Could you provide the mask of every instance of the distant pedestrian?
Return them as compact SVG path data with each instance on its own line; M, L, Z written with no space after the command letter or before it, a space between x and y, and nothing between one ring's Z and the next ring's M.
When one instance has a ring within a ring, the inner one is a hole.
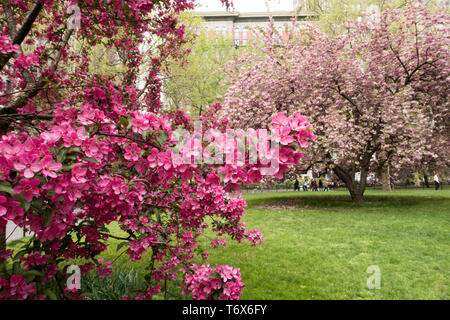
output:
M330 191L329 186L330 182L329 184L329 181L326 180L323 182L324 186L324 191Z
M294 191L300 191L299 184L299 180L297 179L295 179L294 187Z
M317 182L315 178L312 182L311 186L313 190L314 191L318 191L317 186Z
M435 190L438 190L440 186L440 182L437 174L434 176Z
M305 177L303 185L303 189L305 192L309 190L308 189L309 184L308 186L308 181Z
M324 191L323 186L323 182L321 178L319 181L319 191Z

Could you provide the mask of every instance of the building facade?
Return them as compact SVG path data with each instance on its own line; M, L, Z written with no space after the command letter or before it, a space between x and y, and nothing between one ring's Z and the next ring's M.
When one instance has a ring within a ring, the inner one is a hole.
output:
M291 23L294 16L296 16L298 22L297 27L300 27L302 23L306 23L319 17L315 12L307 10L300 10L302 11L268 12L242 13L236 12L196 12L195 15L202 17L205 21L203 26L206 30L211 40L221 37L234 40L233 41L236 46L246 46L254 37L254 30L256 29L268 27L270 21L270 17L272 17L276 31L285 38L288 36L288 28Z

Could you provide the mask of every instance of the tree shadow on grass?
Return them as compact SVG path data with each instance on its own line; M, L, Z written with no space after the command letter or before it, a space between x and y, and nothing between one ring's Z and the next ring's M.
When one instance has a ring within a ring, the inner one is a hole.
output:
M262 209L285 210L301 208L320 209L333 209L337 210L342 209L362 209L366 208L395 209L406 208L420 206L445 206L444 202L449 202L449 198L432 197L434 198L399 196L378 196L368 195L364 197L364 202L360 203L353 203L348 195L323 195L305 196L301 195L294 197L271 195L266 198L252 199L247 200L248 207Z

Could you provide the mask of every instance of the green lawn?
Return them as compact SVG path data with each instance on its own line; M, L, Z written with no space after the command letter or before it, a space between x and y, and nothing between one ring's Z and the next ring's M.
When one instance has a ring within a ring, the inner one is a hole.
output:
M399 191L389 194L373 191L367 192L366 203L353 205L345 192L319 193L269 193L244 195L249 205L245 217L248 228L261 228L265 240L262 246L255 248L229 241L227 248L213 251L209 262L213 264L228 264L240 268L246 287L242 299L449 299L450 251L450 191ZM381 271L381 289L369 290L366 283L369 276L366 271L370 265L378 265Z
M301 299L450 299L450 191L419 190L415 191L398 191L388 194L377 191L367 191L365 203L359 204L351 203L347 192L300 192L245 194L248 205L244 219L249 229L257 228L263 230L264 244L255 248L246 242L239 244L229 240L226 248L210 250L209 264L227 264L240 268L245 286L242 299L272 300ZM128 279L127 270L134 269L140 274L129 278L136 284L144 274L144 262L131 263L126 255L121 255L114 264L115 269L126 270L119 276ZM367 289L367 267L377 265L381 271L381 289L372 290ZM90 281L101 291L106 287L129 287L123 280L95 284L95 279ZM121 241L111 240L111 246L102 256L108 259L117 258L116 245ZM109 227L116 235L121 230L114 224ZM113 295L107 292L98 296L106 299ZM122 293L117 290L115 296L120 298ZM209 244L205 238L204 244Z

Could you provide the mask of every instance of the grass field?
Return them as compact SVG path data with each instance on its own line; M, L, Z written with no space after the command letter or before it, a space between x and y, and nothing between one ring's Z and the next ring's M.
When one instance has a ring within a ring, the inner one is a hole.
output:
M351 204L346 192L320 193L266 193L245 195L248 205L245 218L248 228L261 228L265 240L262 246L252 249L246 244L236 244L230 241L227 248L214 250L211 255L210 263L229 264L240 268L246 287L242 299L431 299L450 299L449 281L450 269L450 191L398 191L391 194L369 191L364 204ZM381 273L381 288L373 290L367 288L367 279L371 275L365 272L370 265L379 266Z
M418 190L414 191L398 191L388 194L377 191L367 191L365 203L359 204L350 203L348 192L290 192L245 194L248 205L244 219L249 229L257 228L262 230L264 237L263 245L253 248L247 242L239 244L229 240L227 247L210 250L209 264L227 264L239 268L246 286L241 299L269 300L351 299L450 299L450 191ZM114 268L125 270L120 277L127 277L127 270L133 268L137 273L129 280L137 284L144 273L143 262L130 263L127 255L122 255L114 264ZM104 299L115 296L104 287L130 287L123 280L102 282L92 279L93 285L105 293L98 295ZM381 289L367 289L367 280L370 274L366 273L367 267L376 265L381 270ZM113 259L117 256L116 245L119 241L111 240L112 244L103 256L108 259ZM117 226L111 225L115 232L120 231ZM120 299L122 293L118 292L114 295Z

